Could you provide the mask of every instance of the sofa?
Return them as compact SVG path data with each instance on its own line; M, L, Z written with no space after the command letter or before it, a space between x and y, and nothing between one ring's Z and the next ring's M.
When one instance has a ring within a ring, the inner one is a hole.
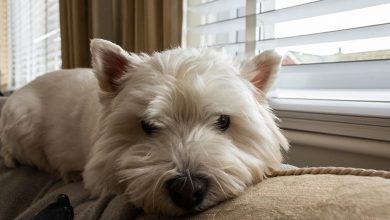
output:
M237 197L223 202L200 213L179 217L185 219L319 219L390 219L390 172L384 171L337 167L301 168L288 167L281 170L275 171L260 183L248 188L243 194ZM54 201L59 194L67 194L74 210L74 218L83 220L96 219L171 219L173 218L146 214L140 209L127 202L123 195L106 195L98 197L91 197L83 187L82 182L75 182L66 184L59 179L49 174L37 170L33 167L23 166L13 169L6 168L0 160L0 220L17 219L31 219L40 211ZM0 108L6 99L0 98Z

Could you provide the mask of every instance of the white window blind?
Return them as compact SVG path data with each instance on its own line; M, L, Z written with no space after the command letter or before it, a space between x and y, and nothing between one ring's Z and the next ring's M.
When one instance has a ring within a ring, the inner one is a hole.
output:
M334 114L338 113L382 117L390 117L390 0L218 0L212 1L188 0L187 10L186 46L197 47L225 48L229 52L238 56L251 56L268 49L274 49L284 55L282 71L275 87L269 95L270 101L274 108L282 110L319 112Z
M50 71L56 70L61 67L61 51L59 21L59 0L8 0L8 20L9 36L10 66L8 88L10 90L14 90L19 88L38 76Z
M8 77L8 37L7 10L7 1L5 0L0 0L0 91L4 91L7 89Z

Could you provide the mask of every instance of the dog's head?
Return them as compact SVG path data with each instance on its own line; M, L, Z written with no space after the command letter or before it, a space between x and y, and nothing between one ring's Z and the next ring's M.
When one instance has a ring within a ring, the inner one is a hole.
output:
M193 211L200 211L228 198L236 196L249 186L262 180L266 173L273 169L277 169L282 159L280 148L288 149L288 143L278 128L266 100L265 94L270 87L280 67L281 57L274 52L268 51L241 65L235 65L232 59L224 53L206 49L175 49L151 55L141 55L129 54L115 44L102 40L93 40L91 46L93 58L93 66L101 89L102 117L100 121L98 139L91 153L84 176L87 187L101 191L110 191L112 187L126 194L131 202L149 212L171 215L178 215Z

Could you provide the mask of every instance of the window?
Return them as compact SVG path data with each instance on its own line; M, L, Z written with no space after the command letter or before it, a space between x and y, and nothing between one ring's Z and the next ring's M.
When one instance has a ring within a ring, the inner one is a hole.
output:
M7 26L8 28L7 21L7 0L0 0L0 91L4 91L7 89L8 75L8 35Z
M296 111L332 114L340 114L390 118L390 0L384 0L234 0L217 0L213 1L189 0L187 7L186 45L193 47L207 46L211 48L225 48L227 52L237 56L252 56L264 50L273 49L284 55L283 68L274 88L269 94L270 103L275 109L283 111Z
M0 10L9 15L6 17L8 26L6 30L8 39L1 46L1 50L7 52L8 56L8 66L0 67L6 74L2 74L1 83L6 85L6 90L10 91L15 90L26 84L38 76L50 71L56 70L61 67L61 51L59 21L59 4L58 0L10 0L6 1L2 0L2 4L7 5ZM4 18L1 19L4 23Z

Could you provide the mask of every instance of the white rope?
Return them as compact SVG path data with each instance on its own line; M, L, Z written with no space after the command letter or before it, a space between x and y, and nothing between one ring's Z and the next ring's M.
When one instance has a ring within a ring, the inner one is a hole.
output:
M377 177L381 177L390 179L390 172L388 171L381 170L365 169L358 168L338 167L305 167L307 168L302 168L290 169L273 171L268 177L287 176L301 175L310 174L323 174L344 175L367 176Z

